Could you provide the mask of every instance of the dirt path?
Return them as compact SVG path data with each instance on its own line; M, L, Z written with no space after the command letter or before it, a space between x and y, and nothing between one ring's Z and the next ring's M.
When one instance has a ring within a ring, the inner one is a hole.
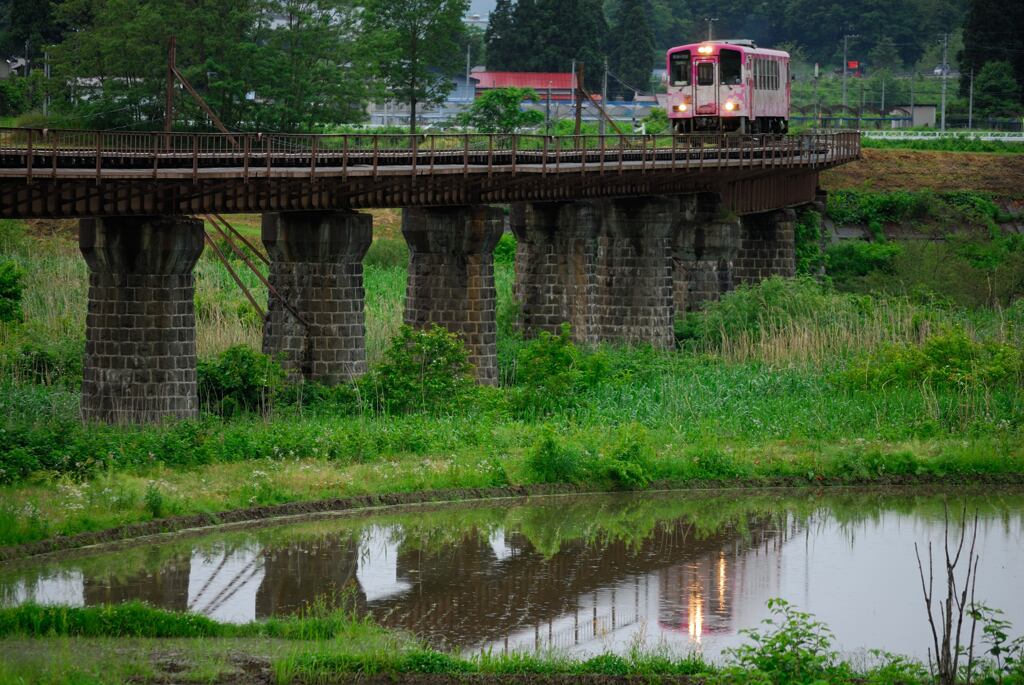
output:
M1006 154L874 149L863 149L861 160L824 172L821 177L821 186L827 190L866 188L877 190L915 190L930 189L938 191L970 190L988 192L1007 198L1024 198L1024 154Z

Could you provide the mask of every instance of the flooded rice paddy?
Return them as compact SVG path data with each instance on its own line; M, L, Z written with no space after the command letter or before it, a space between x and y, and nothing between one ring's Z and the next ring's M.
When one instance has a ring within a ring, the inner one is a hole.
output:
M740 630L757 627L769 614L765 601L779 596L814 614L833 629L839 649L849 655L875 648L925 658L929 638L913 545L943 544L945 501L957 519L963 503L979 514L977 599L1004 611L1018 633L1024 632L1024 492L892 494L852 491L764 493L735 491L723 494L672 493L552 498L355 517L337 517L151 543L64 560L23 563L0 570L0 602L9 605L30 600L80 606L139 599L167 609L196 611L221 621L240 622L299 612L313 601L354 603L384 626L410 631L436 647L470 652L551 649L581 655L645 646L681 654L695 649L712 658L745 640Z

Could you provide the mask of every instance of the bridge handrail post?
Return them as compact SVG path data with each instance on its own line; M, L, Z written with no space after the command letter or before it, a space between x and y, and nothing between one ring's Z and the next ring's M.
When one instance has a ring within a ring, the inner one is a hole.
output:
M379 135L372 135L373 145L373 159L372 157L373 175L374 179L378 179L379 167Z
M430 158L429 170L432 175L435 167L435 159L436 139L435 135L428 134L426 137L429 142Z
M96 177L96 184L99 185L102 165L102 133L96 131L95 137L96 165L95 163Z
M418 142L418 134L410 134L411 155L412 153L411 162L411 171L413 183L415 183L415 177L417 172L418 160L418 151L419 147Z
M493 133L488 133L488 148L487 155L488 165L488 169L487 173L489 178L493 175L493 164L494 144Z
M542 158L542 177L546 177L547 173L548 158L549 150L549 136L545 135L543 139Z
M27 173L26 176L26 182L30 185L32 181L33 161L33 137L34 129L28 128L27 133L26 160Z
M463 175L464 177L468 175L468 171L470 147L469 133L463 133Z
M605 175L606 151L606 135L600 135L600 175Z
M193 183L197 182L198 170L198 136L195 134L192 135L192 171Z
M151 136L152 142L153 168L153 177L154 179L158 178L159 166L160 142L160 134L155 134Z
M517 169L517 161L518 135L513 134L512 138L511 147L511 170L514 175Z
M251 150L251 134L245 134L243 138L243 182L248 184L249 180L249 173Z
M620 176L623 172L624 164L624 154L625 140L624 134L619 133L618 136L618 173Z
M676 170L677 162L677 137L674 132L670 133L671 137L672 144L671 155L671 168L674 172ZM671 123L670 125L670 131L672 131Z
M310 148L311 152L310 171L310 179L314 181L316 171L318 150L319 148L319 136L313 134Z
M58 167L58 142L60 135L59 131L53 131L52 154L52 177L56 178Z
M343 134L342 141L342 179L346 181L348 172L350 143L349 140L349 134Z
M269 134L264 137L264 149L266 160L266 177L269 183L270 175L271 177L272 162L273 136Z

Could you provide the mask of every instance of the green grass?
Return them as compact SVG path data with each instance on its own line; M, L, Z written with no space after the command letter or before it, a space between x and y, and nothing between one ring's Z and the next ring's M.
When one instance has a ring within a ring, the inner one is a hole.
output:
M931 139L875 139L867 137L861 139L861 148L884 149L907 149L932 151L955 152L1018 154L1024 153L1024 142L1009 142L997 140L980 140L956 137L951 137Z
M679 351L606 347L574 350L566 367L552 349L522 340L514 331L513 272L507 244L497 265L501 389L476 389L461 401L390 416L359 400L272 398L265 414L242 414L229 419L207 412L198 420L151 427L81 426L77 411L87 274L75 244L62 237L31 237L17 221L0 224L0 251L14 258L26 273L25 323L0 327L0 482L0 544L12 544L171 516L384 492L536 483L551 479L532 457L543 443L554 461L571 456L574 478L598 488L638 487L653 480L700 486L726 481L861 482L887 477L1017 477L1021 472L1024 393L1014 382L894 383L862 388L843 374L895 345L917 347L942 331L956 330L995 349L1024 345L1024 304L1007 309L970 308L914 295L849 295L803 280L772 280L737 292L679 324ZM205 255L196 269L199 355L208 359L232 345L260 346L259 321L221 266ZM371 365L381 361L401 322L406 274L398 248L387 246L365 267L367 346ZM904 212L919 200L873 204L858 194L856 212ZM972 197L925 201L924 207L989 207ZM265 296L254 275L244 276L260 298ZM540 364L541 373L526 372L525 364Z

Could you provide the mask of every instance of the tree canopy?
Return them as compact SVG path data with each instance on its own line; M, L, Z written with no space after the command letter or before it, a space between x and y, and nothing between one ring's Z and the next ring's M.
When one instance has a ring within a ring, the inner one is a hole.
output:
M524 101L536 101L538 97L534 89L508 88L488 90L475 99L467 111L460 116L460 123L465 126L469 126L483 133L512 133L521 128L539 125L544 122L544 115L534 110L522 111L521 106Z

